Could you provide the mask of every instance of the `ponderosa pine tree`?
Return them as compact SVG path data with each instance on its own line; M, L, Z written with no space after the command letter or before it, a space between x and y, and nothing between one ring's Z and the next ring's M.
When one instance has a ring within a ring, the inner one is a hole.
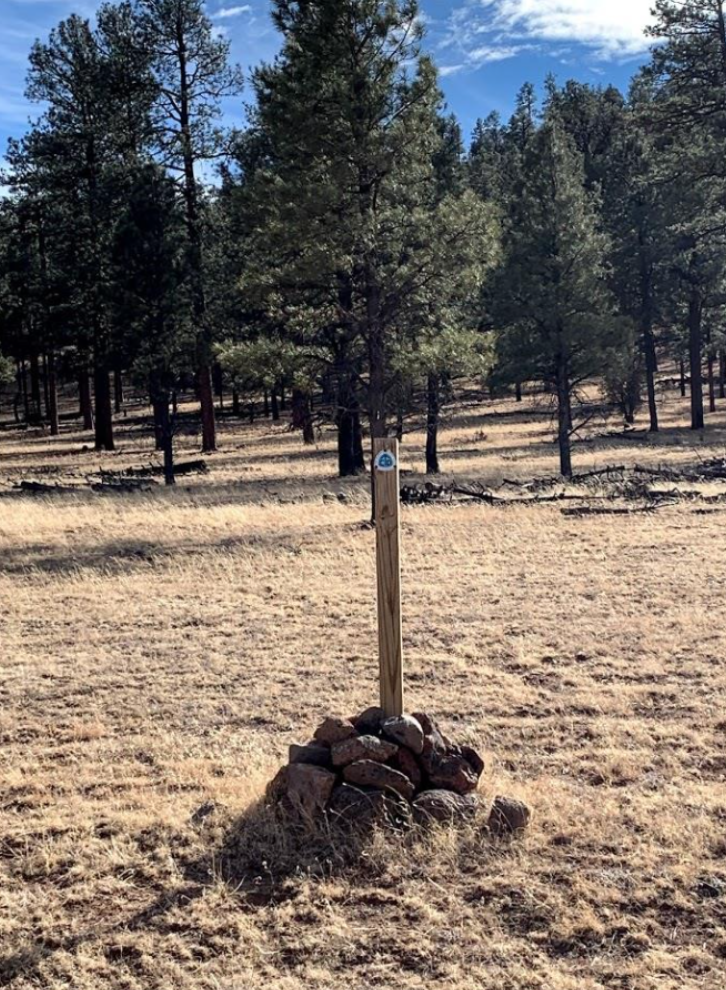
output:
M174 484L173 443L175 424L170 408L171 394L182 374L191 370L195 351L185 266L184 209L175 183L159 166L150 163L135 170L126 205L116 223L112 247L112 274L115 291L113 306L115 319L127 327L126 345L128 357L139 385L148 388L154 412L155 427L164 457L164 473L167 486Z
M202 450L209 452L216 450L216 428L211 372L213 333L207 314L203 220L199 187L199 168L222 159L227 150L225 137L218 125L222 100L242 91L241 70L229 64L229 41L214 34L202 0L137 0L159 89L159 99L156 105L155 135L162 164L179 174L185 205L187 243L187 265L194 321L197 328L196 378L202 417Z
M417 4L411 0L382 4L374 0L314 0L302 4L275 0L273 16L283 35L282 53L276 64L259 70L254 78L258 104L252 123L266 137L268 156L265 166L258 169L250 190L251 244L244 290L263 305L302 347L323 350L338 381L340 473L357 471L356 430L350 419L362 390L373 437L386 435L389 393L394 383L390 362L403 304L431 264L431 251L422 235L435 179L432 158L440 142L436 121L440 98L434 69L421 52Z
M568 477L572 475L571 438L574 430L573 399L579 385L606 370L609 354L623 343L623 327L615 319L615 304L607 284L606 258L609 244L599 225L596 199L584 189L584 163L555 113L551 113L531 143L524 160L523 184L514 209L513 221L505 237L506 260L494 291L498 343L505 367L523 367L529 380L542 380L556 398L561 475Z
M46 111L19 153L32 157L44 171L46 185L62 215L57 226L57 236L65 242L60 252L73 263L73 274L68 273L68 285L73 287L76 322L85 328L82 349L88 348L93 354L96 415L95 428L96 449L114 449L110 379L114 343L108 305L112 292L108 274L110 241L123 183L123 169L139 134L145 132L153 91L143 47L139 43L128 3L114 10L102 8L95 31L88 21L74 15L57 25L46 43L36 42L30 54L28 97L47 104Z

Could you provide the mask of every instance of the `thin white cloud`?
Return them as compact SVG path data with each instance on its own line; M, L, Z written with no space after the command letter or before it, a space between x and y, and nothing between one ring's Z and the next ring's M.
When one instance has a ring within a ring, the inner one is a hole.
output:
M645 27L652 21L651 8L654 0L468 0L451 13L448 33L442 43L442 47L458 50L472 68L482 64L477 54L498 48L507 53L502 58L512 57L534 42L541 51L555 57L563 42L584 45L591 58L601 61L624 60L643 54L652 42L645 35Z
M243 14L252 13L252 7L248 4L237 6L222 8L215 12L212 16L219 19L224 19L237 17Z

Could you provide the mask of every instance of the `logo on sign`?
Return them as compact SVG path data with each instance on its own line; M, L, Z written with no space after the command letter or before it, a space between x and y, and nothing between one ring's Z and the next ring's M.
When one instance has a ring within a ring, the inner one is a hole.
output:
M393 454L388 451L381 451L376 457L375 462L375 466L377 470L386 472L395 470L396 464L396 460Z

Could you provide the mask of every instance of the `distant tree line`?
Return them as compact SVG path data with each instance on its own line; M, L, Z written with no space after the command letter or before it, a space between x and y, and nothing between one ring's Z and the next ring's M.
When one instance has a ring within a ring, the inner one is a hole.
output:
M93 23L71 15L30 52L27 92L44 110L25 136L9 143L5 181L11 193L0 202L0 378L16 385L16 417L59 433L58 383L77 382L78 412L99 450L112 450L124 380L147 394L171 484L177 393L193 387L199 402L203 451L216 449L215 392L231 391L233 413L242 414L242 399L261 397L273 418L289 400L293 425L312 443L319 416L336 426L341 477L365 470L367 437L403 431L411 415L425 419L427 472L439 471L437 440L442 408L462 380L481 380L493 391L536 388L553 397L562 475L571 474L571 438L583 422L583 388L598 382L629 423L647 402L650 430L658 431L657 363L667 357L678 369L682 395L690 388L692 429L700 430L726 388L726 30L722 0L657 0L650 62L635 76L629 92L549 79L540 103L531 84L523 86L508 122L493 114L478 122L467 150L457 120L446 110L431 57L424 52L417 0L272 0L283 48L275 61L252 72L252 104L239 130L220 126L231 99L241 99L242 73L230 63L228 42L214 31L201 0L126 0L102 5Z

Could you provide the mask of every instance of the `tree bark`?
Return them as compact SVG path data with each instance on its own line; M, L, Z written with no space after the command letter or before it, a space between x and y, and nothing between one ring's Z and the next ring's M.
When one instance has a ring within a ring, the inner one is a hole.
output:
M640 230L639 237L640 252L641 320L642 343L645 359L649 417L650 423L649 428L650 432L658 432L659 428L655 386L655 376L657 369L657 356L653 331L653 273L652 266L647 249L644 233Z
M271 413L273 422L278 422L280 419L280 407L278 401L278 396L276 388L271 389Z
M557 358L556 377L557 398L558 410L558 441L560 460L560 472L562 476L568 478L572 476L571 448L572 418L571 405L571 389L566 361L561 356Z
M48 415L50 423L50 430L51 436L58 436L60 431L59 426L58 393L55 353L51 349L47 356L47 381L48 403Z
M713 351L709 348L707 356L707 374L709 405L709 411L712 413L716 411L716 400L715 381L714 366L715 356Z
M269 418L270 414L269 395L268 391L265 387L263 390L263 414L265 418Z
M686 395L686 385L685 364L683 359L681 357L679 368L679 384L680 394L683 399Z
M156 441L156 449L163 451L164 479L167 486L175 486L174 455L173 444L174 426L170 413L170 393L168 388L163 385L163 376L157 372L151 374L150 385L151 400L154 413L154 421Z
M427 390L427 419L426 442L426 474L438 474L440 470L438 455L438 437L440 406L440 384L438 375L433 373L428 375Z
M109 370L102 361L97 361L94 371L95 405L95 450L100 451L113 451L115 447L113 433L112 404Z
M726 350L722 349L719 354L719 397L723 399L726 398Z
M41 398L41 382L39 357L36 352L32 352L30 356L30 383L31 387L30 402L30 414L29 421L35 424L41 423L43 416Z
M43 372L43 392L45 411L45 417L49 419L50 415L50 401L48 377L49 377L48 366L48 360L47 353L44 353L42 362Z
M234 416L240 416L240 394L237 389L233 389L232 396L232 412Z
M216 423L211 373L209 364L201 364L197 372L197 385L200 403L202 426L202 451L208 453L216 450Z
M89 372L84 368L79 375L79 395L80 413L83 419L83 430L93 430L94 426L93 407Z
M522 402L522 387L521 382L517 381L515 384L515 401L518 403Z
M292 396L292 424L294 428L302 431L304 444L309 445L315 443L314 428L310 406L309 396L300 389L293 389Z
M702 303L698 286L694 284L691 289L689 301L688 323L689 337L689 358L691 382L691 430L700 430L704 428L703 388L702 373L702 332L701 328L702 308Z

